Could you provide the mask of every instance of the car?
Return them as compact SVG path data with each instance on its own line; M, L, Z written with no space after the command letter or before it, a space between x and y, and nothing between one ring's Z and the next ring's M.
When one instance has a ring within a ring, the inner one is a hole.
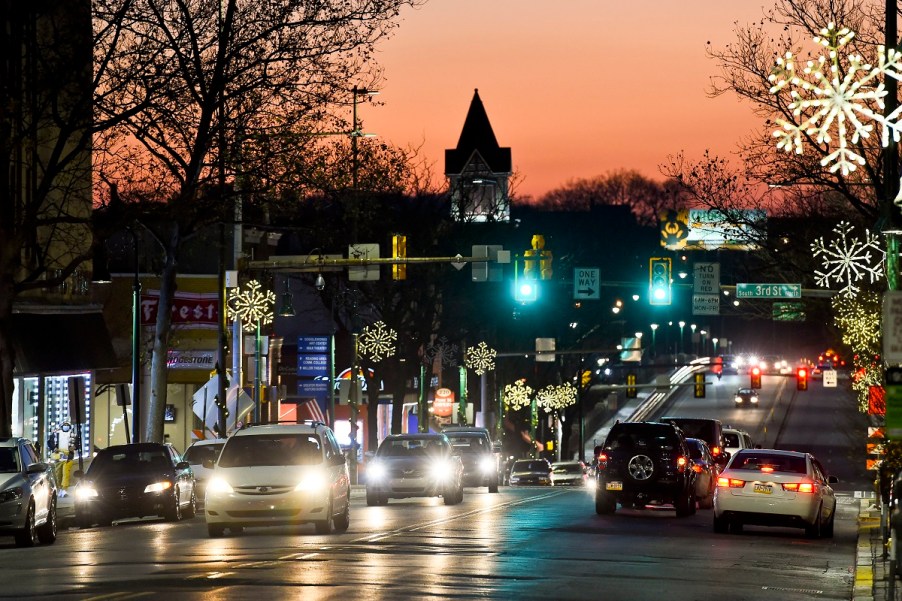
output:
M752 448L753 444L750 436L746 431L727 427L723 429L724 444L725 444L724 450L732 455L742 449Z
M739 388L734 396L734 401L736 406L750 406L757 407L759 400L758 394L756 390L751 388Z
M574 460L572 461L558 461L552 463L551 480L552 486L586 486L588 480L587 467L582 461Z
M809 538L833 537L837 501L831 484L836 483L838 478L828 475L818 460L811 453L768 449L745 449L737 452L719 477L714 499L714 511L713 528L716 533L741 532L744 524L753 525L803 528Z
M100 450L95 456L86 472L75 471L79 481L75 488L75 523L81 528L87 528L95 524L108 525L118 519L160 516L171 522L194 517L197 505L194 475L187 461L183 460L171 445L149 442L122 445L114 445Z
M227 439L209 439L197 440L188 447L183 455L183 459L189 463L194 474L198 501L202 504L205 496L206 483L213 471L211 468L205 467L204 463L214 464Z
M595 454L598 459L595 484L595 507L597 515L614 514L618 504L625 508L644 509L648 504L673 505L678 517L693 515L696 510L696 475L691 466L691 459L685 437L679 428L669 423L647 422L618 422L612 426L604 443L596 448Z
M682 430L685 437L702 439L707 443L712 455L722 468L730 457L724 450L725 445L722 422L717 419L669 416L660 418L660 422L672 423Z
M484 428L451 427L442 429L452 447L454 454L459 455L464 467L463 477L465 487L476 487L487 486L490 493L498 493L500 478L499 462L488 430Z
M722 375L738 375L741 364L738 362L738 358L734 355L723 355L722 360Z
M720 472L720 467L711 454L707 444L703 440L687 437L686 441L692 463L692 468L696 475L696 483L695 487L696 499L700 508L709 509L713 507L713 500L717 484L717 478Z
M16 546L31 547L38 543L53 544L57 537L57 507L58 487L52 468L41 460L31 440L19 437L0 438L0 535L13 535Z
M514 486L537 485L547 486L552 484L551 475L552 470L551 463L546 459L519 459L514 461L511 467L509 479L509 485Z
M367 466L366 501L369 506L387 505L389 498L432 497L442 497L445 505L455 505L461 502L464 496L464 466L460 456L454 454L449 440L446 434L422 433L389 435L380 443L375 456Z
M234 535L249 527L298 525L313 523L317 534L346 531L350 523L350 477L346 460L332 430L322 422L307 421L300 423L246 425L231 435L223 447L215 464L209 460L204 465L214 470L207 483L204 512L209 537L221 537L227 528Z

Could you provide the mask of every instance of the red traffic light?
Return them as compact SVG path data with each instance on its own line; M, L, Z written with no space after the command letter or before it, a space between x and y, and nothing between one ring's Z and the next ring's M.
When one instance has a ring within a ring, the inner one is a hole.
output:
M797 371L797 377L801 379L807 378L808 373L806 368L799 368Z
M798 368L796 373L797 383L797 390L803 391L808 389L808 372L807 368Z
M757 376L761 374L761 372L760 367L759 367L756 366L751 369L751 374Z

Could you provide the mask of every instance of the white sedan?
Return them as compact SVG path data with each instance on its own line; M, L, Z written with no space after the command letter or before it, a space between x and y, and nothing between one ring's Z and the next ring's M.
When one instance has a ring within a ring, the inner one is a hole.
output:
M803 528L810 538L833 537L836 501L831 484L837 482L836 476L828 476L818 460L808 453L767 449L745 449L737 452L719 477L714 499L714 531L720 533L729 531L741 532L743 524Z

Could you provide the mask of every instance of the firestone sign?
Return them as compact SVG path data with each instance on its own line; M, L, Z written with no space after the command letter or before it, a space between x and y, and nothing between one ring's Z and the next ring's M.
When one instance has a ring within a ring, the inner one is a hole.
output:
M219 293L200 293L176 292L172 303L171 320L173 326L188 326L204 329L214 329L218 327L219 321ZM159 291L149 291L141 296L141 306L140 317L142 326L153 326L156 322L159 303Z

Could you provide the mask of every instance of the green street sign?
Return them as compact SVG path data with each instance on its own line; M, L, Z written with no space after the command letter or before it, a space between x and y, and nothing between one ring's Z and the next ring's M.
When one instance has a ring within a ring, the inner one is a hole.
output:
M804 304L800 302L775 302L773 305L772 315L774 321L806 321L806 314L804 310Z
M773 284L763 283L737 283L736 288L736 298L801 298L801 284L793 284L777 283Z

